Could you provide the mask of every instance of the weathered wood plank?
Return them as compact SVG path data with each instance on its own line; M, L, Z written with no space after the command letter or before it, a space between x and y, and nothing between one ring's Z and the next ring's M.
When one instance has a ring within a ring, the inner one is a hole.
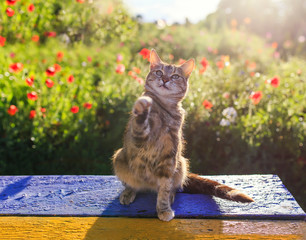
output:
M128 239L223 239L230 240L242 239L289 240L306 239L305 231L306 223L302 221L273 221L241 220L181 219L175 219L170 222L162 222L157 219L119 218L83 217L15 217L5 216L0 218L0 240L13 239L65 239L69 240L74 239L101 239L105 240Z
M156 194L150 193L142 193L138 195L134 203L129 206L124 206L120 205L118 198L123 187L116 177L112 176L0 176L0 215L36 215L51 216L55 215L60 216L103 216L156 217ZM177 218L216 218L231 219L235 218L244 219L297 219L301 220L305 219L305 213L299 206L291 194L284 186L279 178L274 175L248 175L244 176L209 176L210 178L232 186L243 191L252 197L256 202L248 204L243 204L203 195L197 195L178 193L175 201L173 205Z

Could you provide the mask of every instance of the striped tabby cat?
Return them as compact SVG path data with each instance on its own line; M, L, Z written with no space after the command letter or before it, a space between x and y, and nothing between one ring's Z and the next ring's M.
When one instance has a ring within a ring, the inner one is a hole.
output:
M158 192L156 209L159 219L165 221L170 221L174 216L174 212L171 208L177 190L182 188L184 192L191 193L199 193L208 194L231 200L243 202L252 202L253 199L235 189L208 179L202 178L195 174L189 173L188 168L188 160L182 156L183 144L182 127L184 120L184 111L181 104L188 90L188 79L194 68L195 63L192 58L180 66L175 66L162 62L156 52L152 49L150 59L150 71L146 79L145 88L145 92L138 98L133 107L132 113L125 132L123 147L115 152L113 159L113 165L115 173L125 186L125 190L120 194L120 203L126 205L133 202L138 191L145 190L152 190Z

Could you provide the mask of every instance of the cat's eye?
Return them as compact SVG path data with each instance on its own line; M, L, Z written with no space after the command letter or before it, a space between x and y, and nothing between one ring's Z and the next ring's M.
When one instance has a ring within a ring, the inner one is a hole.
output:
M162 71L158 70L156 71L156 75L160 77L164 75L163 74Z
M171 76L172 80L173 78L174 80L179 78L179 75L177 74L175 74Z

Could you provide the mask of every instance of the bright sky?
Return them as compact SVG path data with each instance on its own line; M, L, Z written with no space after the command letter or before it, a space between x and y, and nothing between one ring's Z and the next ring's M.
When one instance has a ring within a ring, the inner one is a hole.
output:
M193 23L197 22L204 19L210 13L214 12L216 9L220 0L122 0L128 7L132 14L136 15L138 14L142 15L144 21L148 22L152 22L156 20L161 19L166 20L166 22L170 24L175 22L184 23L186 17Z

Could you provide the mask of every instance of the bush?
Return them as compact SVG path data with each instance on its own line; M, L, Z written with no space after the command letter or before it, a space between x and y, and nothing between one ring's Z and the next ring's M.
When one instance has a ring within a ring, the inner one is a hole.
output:
M45 43L48 38L53 38L57 36L63 41L67 43L82 42L86 44L91 44L97 42L101 44L106 44L118 38L124 41L129 37L133 37L137 30L136 22L132 20L123 6L120 0L112 1L104 1L100 0L90 1L78 1L74 0L60 1L53 0L45 1L34 1L30 2L26 0L19 0L12 6L7 5L5 1L0 2L0 8L2 12L0 22L2 26L1 31L1 35L6 37L8 42L13 43L21 42L26 43L32 39L41 43ZM7 9L11 9L13 16L7 15Z

